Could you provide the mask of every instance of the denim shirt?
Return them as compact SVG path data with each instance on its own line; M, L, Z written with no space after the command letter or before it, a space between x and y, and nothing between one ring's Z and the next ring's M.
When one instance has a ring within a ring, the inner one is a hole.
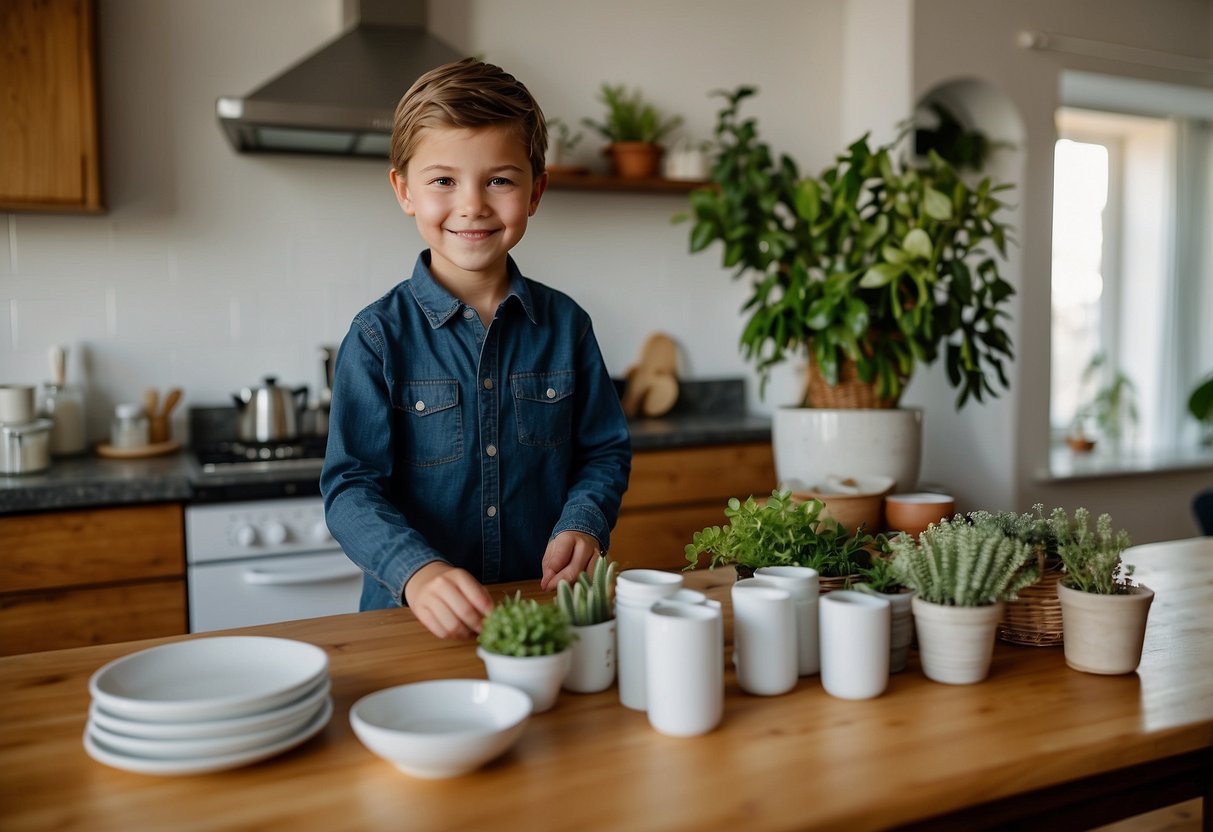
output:
M484 584L538 578L546 545L559 532L572 529L592 535L606 552L631 467L630 437L619 399L606 369L587 313L566 295L522 276L512 258L508 261L509 292L486 330L478 314L439 285L429 271L429 251L419 257L412 276L356 315L339 351L333 384L327 452L321 480L328 527L345 552L364 572L362 610L400 605L405 584L419 568L438 559L469 571Z

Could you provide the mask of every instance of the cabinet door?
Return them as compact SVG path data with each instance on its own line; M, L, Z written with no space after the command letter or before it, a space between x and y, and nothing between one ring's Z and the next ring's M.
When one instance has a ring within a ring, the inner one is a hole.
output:
M0 149L0 210L101 211L96 106L93 0L3 0L0 4Z

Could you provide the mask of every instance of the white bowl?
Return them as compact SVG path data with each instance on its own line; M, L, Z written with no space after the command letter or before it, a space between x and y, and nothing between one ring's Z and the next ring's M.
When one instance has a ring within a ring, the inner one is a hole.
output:
M412 776L430 779L457 776L474 770L505 752L521 736L532 709L531 700L524 692L507 685L482 680L455 679L413 683L386 689L364 696L350 710L351 726L361 742L370 750Z
M288 639L261 637L211 637L161 645L122 657L100 668L90 679L89 689L94 701L111 715L149 722L187 722L235 717L263 711L291 702L313 687L327 671L327 653L313 645Z

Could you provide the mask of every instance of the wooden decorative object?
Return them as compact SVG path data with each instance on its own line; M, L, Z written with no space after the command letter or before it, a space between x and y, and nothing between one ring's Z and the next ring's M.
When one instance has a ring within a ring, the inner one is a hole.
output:
M648 338L643 347L639 361L627 372L627 384L621 401L625 414L629 418L640 416L651 418L662 416L669 412L677 401L679 393L677 374L677 349L673 340L661 333L656 333Z

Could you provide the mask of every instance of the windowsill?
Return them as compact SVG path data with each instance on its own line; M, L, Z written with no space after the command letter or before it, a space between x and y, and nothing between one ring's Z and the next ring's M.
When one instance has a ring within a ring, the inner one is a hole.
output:
M1063 443L1051 447L1048 470L1037 472L1036 481L1041 482L1092 479L1165 473L1179 473L1203 470L1213 470L1213 447L1194 447L1174 449L1098 448L1088 453L1075 452Z

